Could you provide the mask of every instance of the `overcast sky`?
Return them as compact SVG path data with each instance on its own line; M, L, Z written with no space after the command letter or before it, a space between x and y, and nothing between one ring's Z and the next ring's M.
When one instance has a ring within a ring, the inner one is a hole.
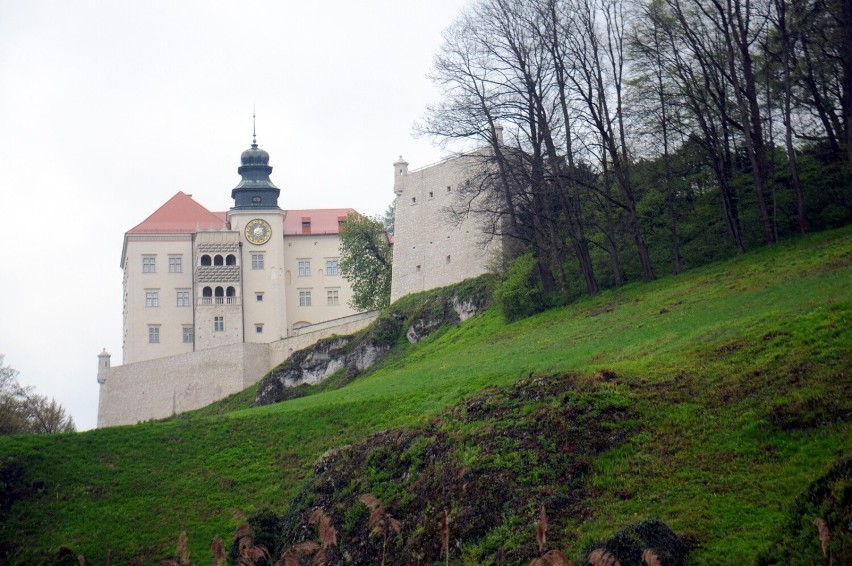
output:
M426 77L443 31L456 17L467 0L188 1L0 0L0 353L20 374L20 381L61 402L71 412L80 430L95 427L97 410L97 354L106 347L115 366L121 363L121 315L122 275L119 265L123 235L181 189L212 211L231 207L230 191L238 182L239 154L251 144L252 108L256 106L258 146L268 151L282 208L352 207L369 214L379 214L392 202L392 164L401 153L415 169L443 157L431 140L412 137L412 126L438 94Z

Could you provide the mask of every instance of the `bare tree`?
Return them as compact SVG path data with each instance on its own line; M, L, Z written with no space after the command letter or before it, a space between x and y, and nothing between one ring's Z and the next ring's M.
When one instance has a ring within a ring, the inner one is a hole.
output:
M19 372L10 366L3 365L4 355L0 354L0 435L24 433L46 434L51 433L72 432L76 430L73 419L55 399L48 400L45 396L36 394L31 386L22 386L18 381Z
M573 0L570 11L574 19L576 32L570 36L569 56L573 63L575 72L568 75L578 96L582 102L586 121L597 137L601 161L606 160L620 190L620 199L611 201L625 210L627 217L627 229L633 239L638 255L644 279L652 281L655 277L646 243L641 232L637 211L638 196L630 176L630 154L626 141L623 101L625 54L625 15L623 3L618 0Z

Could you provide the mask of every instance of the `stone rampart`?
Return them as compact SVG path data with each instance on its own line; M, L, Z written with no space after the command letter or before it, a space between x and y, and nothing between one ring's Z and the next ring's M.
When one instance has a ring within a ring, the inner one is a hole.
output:
M98 415L98 428L130 424L147 420L163 418L202 407L242 390L257 382L269 371L284 361L294 352L305 348L328 336L351 334L369 325L378 316L377 312L361 313L335 320L336 324L324 323L301 329L298 335L267 344L239 343L183 354L112 367L98 374L103 378L100 388Z

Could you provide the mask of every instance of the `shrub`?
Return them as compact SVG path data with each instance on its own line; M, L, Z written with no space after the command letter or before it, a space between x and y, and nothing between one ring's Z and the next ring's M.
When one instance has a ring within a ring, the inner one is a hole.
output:
M495 290L495 301L502 313L509 322L516 321L542 311L546 308L541 282L536 271L536 260L530 252L513 260L509 265L503 279L497 286Z

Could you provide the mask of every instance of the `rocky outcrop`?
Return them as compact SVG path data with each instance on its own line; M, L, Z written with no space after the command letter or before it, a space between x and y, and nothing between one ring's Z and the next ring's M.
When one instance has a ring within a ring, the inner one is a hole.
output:
M300 386L315 385L340 371L345 371L344 384L380 361L403 336L410 344L416 344L443 328L453 326L474 316L491 305L491 279L485 276L456 285L406 297L390 307L366 329L354 335L332 337L321 341L309 348L297 352L260 381L256 398L256 405L268 405L301 395L291 390Z
M390 350L390 345L384 345L366 341L357 341L357 334L343 337L335 337L319 342L310 348L297 352L286 362L274 370L259 383L256 399L256 405L264 405L276 403L286 398L285 390L302 385L314 385L343 369L349 377L353 377L371 367Z

